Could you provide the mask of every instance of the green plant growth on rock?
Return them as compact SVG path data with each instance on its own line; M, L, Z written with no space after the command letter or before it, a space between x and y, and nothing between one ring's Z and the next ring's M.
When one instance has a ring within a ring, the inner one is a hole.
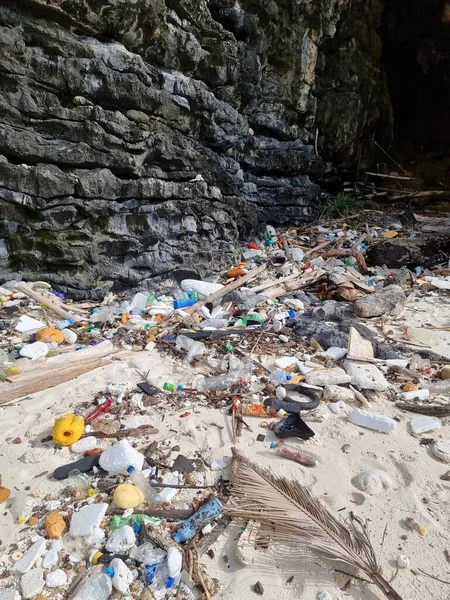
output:
M355 196L342 193L338 193L336 197L326 203L322 208L320 219L331 219L352 214L361 210L363 206L362 202Z

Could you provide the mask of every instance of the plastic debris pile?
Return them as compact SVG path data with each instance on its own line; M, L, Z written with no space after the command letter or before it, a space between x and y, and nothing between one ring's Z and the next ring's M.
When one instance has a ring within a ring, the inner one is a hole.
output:
M315 437L314 425L343 414L350 425L392 435L406 414L414 437L441 428L441 419L450 415L450 368L445 357L432 350L439 329L422 327L402 328L401 317L406 305L425 294L444 298L450 288L449 265L394 269L366 264L366 249L378 239L417 235L401 225L346 224L342 220L338 225L291 229L281 235L269 226L264 240L251 241L231 267L211 282L189 279L170 281L158 290L139 292L131 298L111 294L99 305L71 302L44 283L6 282L0 286L0 405L71 380L106 365L113 355L155 351L183 364L183 376L157 385L152 379L151 364L139 383L126 382L111 385L69 413L55 419L52 434L41 442L54 449L70 448L72 459L48 475L61 483L59 491L42 498L7 488L7 474L3 474L0 500L11 511L17 527L29 527L28 547L9 552L2 576L13 600L17 590L23 598L47 597L54 589L73 600L106 600L115 591L127 598L212 598L220 588L200 563L200 558L227 523L226 507L229 500L228 475L229 461L212 460L199 448L194 456L185 456L167 440L151 442L159 430L151 424L124 426L126 419L153 411L173 411L186 420L200 406L218 409L227 415L234 444L245 429L260 428L255 438L276 455L314 469L319 458L300 443ZM373 470L358 474L353 485L368 494L377 493L393 485L387 472ZM433 443L432 453L445 464L450 462L450 440L440 439ZM394 400L389 414L378 413L376 406L380 395ZM410 518L407 526L424 537L427 529ZM404 569L410 559L401 555L397 565ZM242 564L246 564L245 551L238 545Z

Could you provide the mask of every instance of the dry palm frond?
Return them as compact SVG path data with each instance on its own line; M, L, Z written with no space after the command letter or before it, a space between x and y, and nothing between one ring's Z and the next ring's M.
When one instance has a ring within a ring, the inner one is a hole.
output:
M320 553L330 559L343 562L353 568L362 570L383 592L391 600L403 600L381 575L379 565L365 527L361 521L352 515L350 527L339 521L301 485L293 481L278 477L252 463L233 449L234 458L232 476L233 493L237 501L237 507L230 509L231 516L256 521L271 528L271 543L300 546Z

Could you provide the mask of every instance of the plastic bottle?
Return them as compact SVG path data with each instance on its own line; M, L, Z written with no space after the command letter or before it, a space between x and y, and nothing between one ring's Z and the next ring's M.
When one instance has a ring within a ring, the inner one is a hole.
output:
M177 577L180 575L183 561L182 556L178 549L174 547L169 547L167 551L167 559L168 573L169 575L166 582L166 586L168 589L172 588Z
M181 524L173 538L175 542L182 543L190 540L207 525L216 519L222 512L222 504L216 497L203 506L199 510Z
M74 469L68 473L68 485L75 488L81 497L89 497L94 496L95 492L91 485L89 478L83 473L77 469Z
M152 488L148 480L142 472L137 470L131 464L127 469L131 482L139 488L143 494L147 502L154 505L158 503L158 494L156 490Z
M269 377L271 381L273 381L284 384L291 382L292 378L292 375L282 370L276 370L271 373Z
M16 493L12 502L10 509L12 514L14 518L18 523L23 524L26 522L28 514L27 511L27 497L26 492L21 490Z
M72 600L108 600L112 592L112 584L111 577L104 572L91 576L87 580L78 591L75 596L72 597Z
M154 592L159 591L157 595L159 597L165 597L165 592L167 585L167 581L169 577L169 574L167 558L166 556L160 563L156 565L155 573L153 581L153 588Z
M428 528L425 526L420 524L411 517L407 517L405 520L405 523L409 529L416 531L422 536L427 536L428 534Z
M209 328L213 328L218 329L223 328L227 328L229 323L228 319L210 318L206 319L199 323L200 328L204 329Z
M195 304L197 300L191 299L178 299L180 300L175 300L173 303L173 308L176 309L181 309L189 307Z
M206 349L204 345L200 342L187 337L188 336L180 335L176 339L176 344L175 346L177 350L183 350L187 351L187 355L184 359L184 364L190 364L194 359L202 356Z
M435 383L434 383L428 387L429 391L433 394L450 394L450 379L445 379L447 380L442 380Z
M277 455L284 457L304 465L307 466L316 466L318 459L315 455L309 452L290 444L285 443L283 439L279 442L271 445Z
M64 320L59 320L55 322L55 328L61 330L67 328L69 328L74 323L73 319L69 318Z
M154 548L152 542L146 542L139 546L132 549L130 553L130 557L146 566L151 566L160 564L164 560L166 556L166 552L158 548Z
M210 377L202 379L199 383L199 391L203 391L207 390L212 391L229 389L240 382L244 384L248 383L251 377L252 371L252 361L248 359L241 360L230 354L230 365L228 375Z
M21 373L21 371L17 366L13 365L0 365L0 381L4 381L6 379L10 379L8 378Z

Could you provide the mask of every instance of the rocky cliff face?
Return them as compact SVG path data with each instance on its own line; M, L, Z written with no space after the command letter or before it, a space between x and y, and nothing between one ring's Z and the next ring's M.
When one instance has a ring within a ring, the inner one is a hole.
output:
M27 279L43 278L75 296L101 295L109 288L150 286L151 280L163 275L206 274L211 265L225 265L235 241L260 231L263 223L300 223L311 219L317 212L324 190L333 178L332 163L351 166L357 160L388 105L379 64L379 41L375 32L380 14L380 0L208 0L24 0L0 3L0 275L4 280L19 272Z

